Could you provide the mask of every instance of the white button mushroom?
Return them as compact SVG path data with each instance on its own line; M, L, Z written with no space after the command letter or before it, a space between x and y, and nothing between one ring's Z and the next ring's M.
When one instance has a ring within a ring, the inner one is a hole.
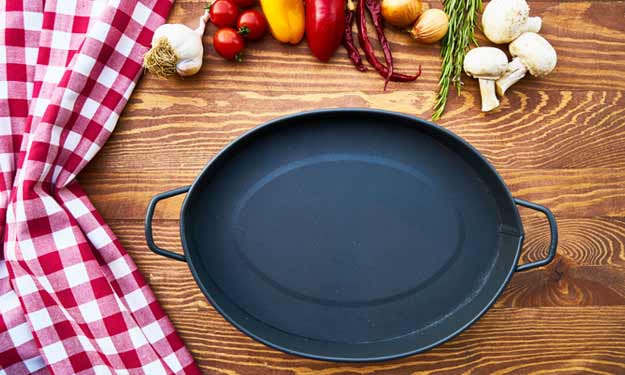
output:
M503 76L497 80L496 85L497 92L501 97L505 93L507 89L525 76L528 71L533 77L542 77L552 72L556 65L557 61L557 57L556 52L549 42L541 36L535 33L529 32L524 33L509 45L509 52L513 56L513 60L509 63Z
M505 71L508 64L508 60L506 54L498 48L490 47L479 47L471 50L466 54L463 65L465 73L469 76L478 79L480 89L482 104L482 111L487 112L499 106L499 101L495 93L495 80L501 77Z
M486 7L483 13L482 20L483 31L485 35L491 42L499 44L508 43L512 41L522 33L527 31L534 32L540 31L542 22L540 17L529 17L529 7L525 0L492 0Z

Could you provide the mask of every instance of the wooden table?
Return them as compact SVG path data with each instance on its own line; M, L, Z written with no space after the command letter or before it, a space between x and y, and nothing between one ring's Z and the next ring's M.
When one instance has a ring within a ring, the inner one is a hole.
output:
M542 80L527 78L513 87L497 112L482 114L476 82L465 77L465 89L459 97L452 93L447 111L439 123L468 140L496 166L515 196L551 207L559 221L560 241L557 258L545 268L515 275L496 305L470 329L448 343L426 353L386 363L356 365L325 363L286 355L253 341L228 324L203 297L185 264L151 254L144 242L143 219L148 200L156 193L189 184L209 159L238 135L274 117L305 110L329 107L364 107L381 108L430 118L439 71L438 47L420 47L398 32L388 32L399 70L409 72L422 62L424 75L415 83L391 84L388 92L382 92L383 80L373 72L362 74L353 69L342 48L328 65L312 58L304 42L297 47L281 45L269 37L248 47L244 64L229 63L216 56L211 44L212 26L206 31L204 68L197 76L183 80L160 80L146 74L135 90L112 138L80 178L87 192L142 271L202 369L208 374L240 375L325 374L625 374L625 1L542 1L530 3L533 14L543 16L543 35L557 48L559 62L555 72ZM179 198L160 203L156 215L155 231L160 245L180 250L178 230ZM548 245L548 229L542 216L522 210L527 236L523 260L539 258ZM170 21L194 23L204 4L197 0L179 0L172 10Z

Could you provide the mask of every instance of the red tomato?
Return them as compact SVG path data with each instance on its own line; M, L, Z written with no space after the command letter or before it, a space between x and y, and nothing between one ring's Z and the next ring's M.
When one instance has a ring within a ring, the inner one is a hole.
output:
M210 7L209 13L211 22L219 27L232 27L236 25L237 16L239 12L236 3L232 0L216 0Z
M256 40L261 38L266 33L267 27L267 23L265 18L263 14L257 10L246 10L240 14L238 19L237 26L239 33L244 36L245 39L252 40Z
M254 5L256 1L254 0L234 0L237 5L241 8L248 8Z
M242 51L244 47L244 41L241 35L237 31L232 28L226 27L217 30L213 38L213 44L216 51L225 59L232 60L242 61Z

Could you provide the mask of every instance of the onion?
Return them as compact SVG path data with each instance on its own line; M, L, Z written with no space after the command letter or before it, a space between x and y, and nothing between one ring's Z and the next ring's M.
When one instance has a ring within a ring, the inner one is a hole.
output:
M382 15L386 21L395 26L400 27L406 27L412 25L422 13L422 4L421 0L382 0L381 7Z

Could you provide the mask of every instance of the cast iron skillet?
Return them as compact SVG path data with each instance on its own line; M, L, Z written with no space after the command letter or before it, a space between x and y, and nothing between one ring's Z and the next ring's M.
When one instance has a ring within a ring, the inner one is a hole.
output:
M187 262L198 285L217 310L242 332L272 347L301 356L332 361L376 361L397 358L427 350L452 338L478 319L494 302L514 272L547 265L555 256L557 237L555 218L547 208L511 197L505 184L490 164L469 144L443 128L411 116L369 109L340 109L301 113L270 121L240 137L211 160L192 185L156 195L149 204L145 227L148 246L157 254ZM187 192L181 211L180 231L184 255L159 248L153 241L151 222L157 201ZM523 239L523 228L516 204L545 213L551 227L551 243L546 259L517 266Z

